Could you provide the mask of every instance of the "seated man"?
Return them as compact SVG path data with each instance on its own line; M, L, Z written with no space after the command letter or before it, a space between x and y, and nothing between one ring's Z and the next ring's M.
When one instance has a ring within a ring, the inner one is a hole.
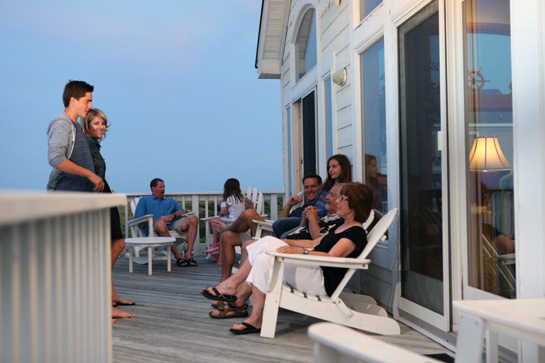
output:
M273 229L274 233L277 238L285 238L290 231L300 225L303 213L308 206L312 206L316 207L319 216L321 217L327 214L326 205L327 201L325 197L325 193L320 193L320 185L323 183L321 177L316 174L308 174L303 177L304 193L304 199L298 195L291 196L277 219L273 224ZM302 202L304 200L304 204L290 212L292 207Z
M174 244L171 247L176 259L176 264L181 267L192 266L198 266L192 256L192 252L198 229L199 218L195 215L187 215L185 211L180 207L177 201L172 198L164 198L165 190L165 185L163 179L155 178L150 183L152 194L151 196L145 196L141 198L137 206L134 217L138 218L148 214L153 214L153 224L154 230L159 236L166 237L170 237L169 230L173 229L179 233L187 231L187 250L183 258L181 254L176 248ZM147 234L147 225L144 230Z

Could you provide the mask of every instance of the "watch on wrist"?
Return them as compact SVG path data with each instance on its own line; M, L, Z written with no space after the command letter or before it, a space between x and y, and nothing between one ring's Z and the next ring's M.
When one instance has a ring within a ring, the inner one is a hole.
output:
M309 250L307 248L303 248L303 253L304 255L308 255L309 254Z

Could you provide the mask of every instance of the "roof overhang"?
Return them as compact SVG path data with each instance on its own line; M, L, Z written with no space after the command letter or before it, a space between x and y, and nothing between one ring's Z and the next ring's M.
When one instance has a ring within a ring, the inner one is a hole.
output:
M282 50L284 46L286 27L286 22L288 14L288 7L290 0L263 0L262 3L261 15L256 56L255 66L258 72L258 79L280 79L281 73Z

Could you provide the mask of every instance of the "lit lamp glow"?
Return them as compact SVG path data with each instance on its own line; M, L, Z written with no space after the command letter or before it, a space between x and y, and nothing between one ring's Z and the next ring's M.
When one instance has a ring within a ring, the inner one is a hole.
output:
M512 169L512 166L504 155L501 149L498 138L494 136L495 137L478 137L474 139L473 145L469 157L469 167L471 171L484 171L482 172L493 171L508 170Z

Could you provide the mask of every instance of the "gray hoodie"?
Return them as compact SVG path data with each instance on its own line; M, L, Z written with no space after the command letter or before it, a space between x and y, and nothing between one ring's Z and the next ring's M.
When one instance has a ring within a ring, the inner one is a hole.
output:
M62 173L57 167L60 164L65 160L71 157L74 147L76 134L75 125L70 119L67 114L64 112L50 122L47 130L48 140L48 162L54 168L51 172L47 186L47 190L54 190Z

